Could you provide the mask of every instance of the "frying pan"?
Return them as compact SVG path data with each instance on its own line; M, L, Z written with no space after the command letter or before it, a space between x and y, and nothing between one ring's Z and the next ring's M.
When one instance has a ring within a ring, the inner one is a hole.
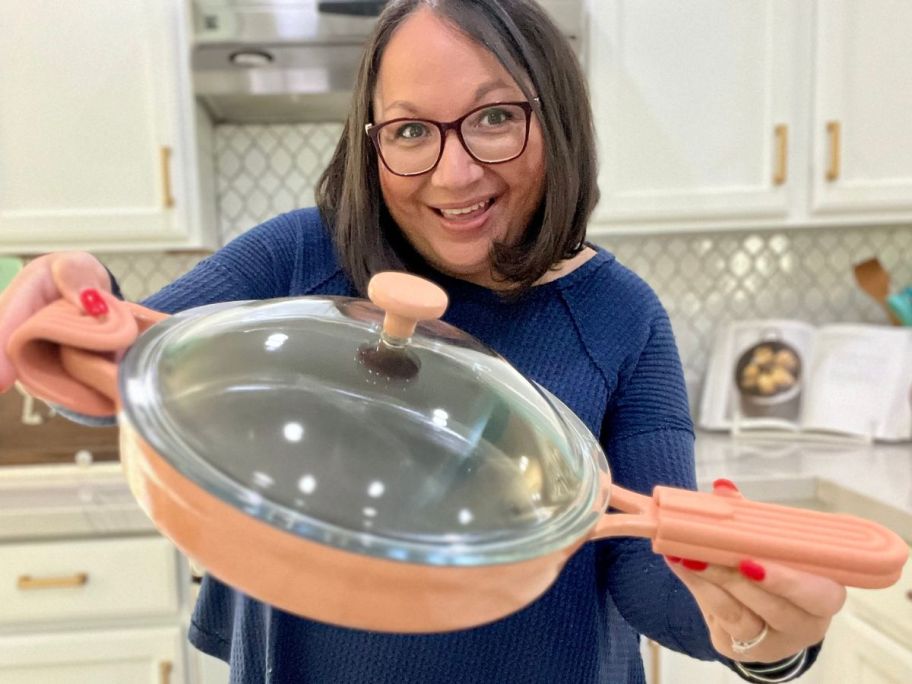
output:
M648 496L614 486L602 447L572 411L476 339L437 320L447 306L446 294L432 283L405 273L375 275L368 292L372 302L352 298L308 297L203 306L169 317L101 293L108 313L95 317L62 299L38 312L15 332L7 348L22 385L33 395L91 416L118 415L122 461L132 493L160 531L222 581L283 610L336 625L384 632L423 633L464 629L497 620L523 608L548 589L571 556L587 542L616 536L648 537L655 552L736 567L743 558L780 563L857 587L882 588L898 581L908 546L892 531L864 519L659 486Z

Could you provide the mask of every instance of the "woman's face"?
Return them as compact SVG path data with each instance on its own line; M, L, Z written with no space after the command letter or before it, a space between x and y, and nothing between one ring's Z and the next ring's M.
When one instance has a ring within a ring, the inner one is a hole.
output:
M521 237L542 199L545 172L542 133L537 119L533 113L526 150L513 161L492 165L478 163L466 152L454 131L448 131L441 159L435 169L420 176L404 177L395 175L379 162L381 191L388 210L413 247L439 271L482 285L495 286L491 276L491 246L496 241L514 245ZM374 122L378 124L396 118L416 118L447 122L457 119L476 107L489 103L526 101L522 91L494 55L442 22L431 10L421 9L409 17L393 34L381 59L373 105Z

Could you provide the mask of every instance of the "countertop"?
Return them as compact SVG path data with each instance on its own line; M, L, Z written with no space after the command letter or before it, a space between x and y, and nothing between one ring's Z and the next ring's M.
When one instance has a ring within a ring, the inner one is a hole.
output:
M843 441L820 442L782 439L734 438L726 434L700 432L697 439L697 476L700 489L709 489L713 480L722 477L732 480L747 497L757 500L807 506L866 517L891 528L912 544L912 443L851 443Z
M697 472L700 489L709 489L714 478L731 478L748 498L846 512L881 522L912 543L912 443L894 444L827 443L732 437L700 431L697 438ZM118 463L94 463L90 465L63 465L8 467L0 469L0 541L61 537L151 534L155 530L130 494Z

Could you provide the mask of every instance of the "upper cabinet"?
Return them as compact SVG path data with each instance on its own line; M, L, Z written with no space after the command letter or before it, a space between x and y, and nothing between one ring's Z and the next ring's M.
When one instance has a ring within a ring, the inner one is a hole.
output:
M820 215L871 212L904 212L906 217L912 215L912 71L912 4L906 0L820 0L817 4L814 41L816 45L813 133L813 157L816 169L813 186L813 211Z
M81 0L77 2L29 3L26 9L19 0L0 0L0 185L0 252L24 253L69 248L96 250L191 249L212 246L214 239L214 201L208 159L198 157L212 131L207 120L199 114L190 91L186 5L182 0Z
M912 5L902 0L831 0L801 3L790 0L694 0L684 3L647 3L634 0L602 0L590 3L589 70L594 116L599 142L601 200L592 224L593 230L679 230L907 222L912 218L912 157L904 152L912 141L912 88L904 65L912 63Z

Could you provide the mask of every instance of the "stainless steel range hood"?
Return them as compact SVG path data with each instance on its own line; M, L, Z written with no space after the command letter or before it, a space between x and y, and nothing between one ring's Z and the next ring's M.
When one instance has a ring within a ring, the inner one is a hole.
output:
M280 0L197 0L194 5L194 40L192 62L194 92L216 122L263 123L342 120L347 112L352 85L364 42L386 1Z
M282 123L343 120L348 110L354 78L365 41L387 0L194 0L192 66L194 92L216 123ZM545 0L541 2L579 49L583 18L583 0Z

